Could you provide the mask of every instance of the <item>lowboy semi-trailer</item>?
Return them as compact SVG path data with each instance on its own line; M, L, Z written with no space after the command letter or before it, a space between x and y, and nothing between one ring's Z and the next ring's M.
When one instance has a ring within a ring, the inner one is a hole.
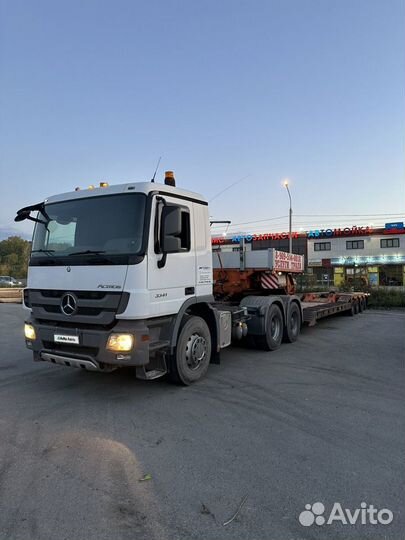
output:
M144 379L154 379L166 375L173 381L187 386L204 376L210 363L219 363L221 349L236 341L245 340L248 345L267 350L276 350L283 340L289 342L297 341L303 321L314 324L318 318L342 311L355 314L365 308L367 297L361 294L296 295L293 274L303 270L303 257L272 250L248 252L241 247L239 253L212 253L208 203L200 194L176 188L173 173L167 172L164 184L150 182L98 187L53 196L40 203L23 208L17 212L16 221L33 220L35 224L23 305L27 312L25 327L26 344L36 360L97 371L110 371L123 366L135 366L137 376Z

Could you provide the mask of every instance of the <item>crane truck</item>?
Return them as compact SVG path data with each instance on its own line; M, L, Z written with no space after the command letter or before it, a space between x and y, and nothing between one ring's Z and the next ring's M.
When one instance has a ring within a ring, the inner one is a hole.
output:
M301 297L295 293L293 273L303 271L304 257L273 250L249 252L242 248L237 252L219 254L212 251L208 203L201 195L176 187L173 172L167 171L164 184L148 182L93 186L50 197L40 203L22 208L17 212L16 221L30 220L35 222L28 272L27 286L24 290L23 305L26 311L25 338L27 348L32 351L34 360L90 370L108 372L120 367L134 367L138 378L149 380L167 375L175 383L188 385L202 379L211 363L220 363L220 350L237 341L245 341L247 345L267 350L277 350L283 341L297 341L303 321L314 323L317 318L348 309L354 314L366 305L364 296Z

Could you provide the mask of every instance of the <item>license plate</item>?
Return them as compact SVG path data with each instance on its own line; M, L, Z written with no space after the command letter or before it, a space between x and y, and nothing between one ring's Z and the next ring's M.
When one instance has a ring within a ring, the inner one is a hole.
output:
M79 344L79 338L78 336L68 335L61 335L55 334L54 337L54 341L60 343L66 343Z

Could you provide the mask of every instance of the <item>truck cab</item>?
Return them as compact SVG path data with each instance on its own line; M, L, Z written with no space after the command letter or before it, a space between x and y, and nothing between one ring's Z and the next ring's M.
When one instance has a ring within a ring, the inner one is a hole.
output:
M143 367L150 363L151 352L162 350L172 354L182 316L191 306L205 310L212 301L212 254L207 201L198 194L177 188L173 185L145 182L79 190L50 197L40 204L20 210L16 220L31 219L35 222L27 285L24 293L24 305L27 310L27 322L36 338L25 340L37 360L43 360L95 370L110 370L117 366ZM158 361L152 374L167 370Z

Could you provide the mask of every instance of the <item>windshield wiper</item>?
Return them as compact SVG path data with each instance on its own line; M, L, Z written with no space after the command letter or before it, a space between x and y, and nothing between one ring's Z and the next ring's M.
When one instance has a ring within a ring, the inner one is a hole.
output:
M55 250L51 249L35 249L37 250L32 250L31 253L44 253L50 256L51 254L55 252Z
M82 255L93 254L103 254L107 252L104 250L85 250L83 251L73 252L67 255L70 256Z

